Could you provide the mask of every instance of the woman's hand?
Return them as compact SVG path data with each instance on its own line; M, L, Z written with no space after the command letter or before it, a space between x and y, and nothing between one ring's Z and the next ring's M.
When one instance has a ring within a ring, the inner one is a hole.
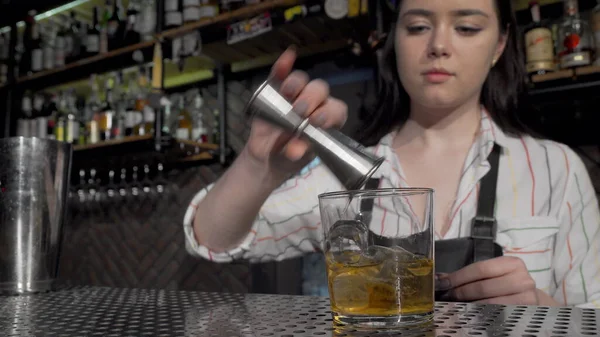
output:
M345 103L329 96L329 88L326 82L318 79L310 81L308 75L301 71L292 71L293 65L296 59L296 54L294 50L289 49L282 54L273 66L271 75L281 82L280 93L292 102L296 112L306 117L310 116L310 123L323 128L342 127L347 118L347 107ZM252 121L250 136L245 149L251 160L261 168L267 169L270 173L274 173L281 179L296 172L309 162L313 156L309 148L309 142L295 137L290 133L257 118Z
M450 290L440 299L464 302L474 302L484 304L527 305L559 305L552 298L536 288L536 283L531 277L523 261L515 257L503 256L496 258L474 263L452 273L438 275L436 282L436 290Z

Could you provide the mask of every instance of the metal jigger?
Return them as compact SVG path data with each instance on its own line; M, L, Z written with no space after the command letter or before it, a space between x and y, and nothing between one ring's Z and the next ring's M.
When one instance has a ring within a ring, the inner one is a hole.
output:
M366 150L362 145L334 129L326 130L312 126L307 118L303 118L294 111L290 102L280 95L276 87L279 87L274 79L267 79L254 93L246 108L246 114L252 117L257 117L308 140L314 147L314 151L344 186L348 190L359 190L384 161L384 157L377 158Z

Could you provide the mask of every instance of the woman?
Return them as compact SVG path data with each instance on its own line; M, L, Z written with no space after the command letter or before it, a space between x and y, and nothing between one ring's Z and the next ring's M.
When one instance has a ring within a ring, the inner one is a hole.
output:
M434 215L437 240L469 236L471 220L476 214L480 182L490 169L489 157L495 147L500 149L495 212L497 227L495 242L504 249L504 256L476 262L440 278L436 284L450 290L449 297L457 301L474 301L482 303L598 306L600 299L599 225L600 211L589 176L582 162L573 151L558 143L532 138L519 122L517 104L522 91L524 74L514 18L508 0L402 0L396 25L385 48L381 76L383 84L377 108L366 121L360 139L386 161L376 174L382 187L431 186L436 192ZM256 119L246 147L226 173L212 186L195 197L184 219L187 247L192 254L221 262L243 257L253 261L280 260L319 250L321 239L317 194L344 188L318 160L314 161L307 143L299 139L286 142L289 135ZM296 111L310 117L311 123L326 128L344 125L347 110L344 103L328 95L327 85L321 80L310 81L303 72L291 71L296 54L291 49L279 57L272 74L282 80L281 92L294 103Z

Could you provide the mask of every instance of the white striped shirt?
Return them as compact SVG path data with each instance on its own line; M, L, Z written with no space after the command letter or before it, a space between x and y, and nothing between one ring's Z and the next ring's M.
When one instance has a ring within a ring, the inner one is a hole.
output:
M480 180L490 169L487 159L495 142L502 148L499 166L495 214L498 224L496 242L503 247L505 256L517 256L523 260L537 286L562 304L600 308L600 208L588 172L579 156L567 146L552 141L536 139L529 136L515 137L505 134L483 111L480 133L468 154L451 215L450 228L442 239L470 236L471 220L476 214ZM317 159L273 192L263 205L247 237L238 247L223 253L212 252L194 239L192 224L196 207L212 186L199 192L193 199L184 217L184 226L187 250L193 255L218 262L229 262L235 259L248 259L252 262L279 260L321 250L322 236L317 195L322 193L344 189L328 169ZM369 150L386 159L374 176L381 178L380 187L408 187L398 158L391 145L395 133L390 133Z

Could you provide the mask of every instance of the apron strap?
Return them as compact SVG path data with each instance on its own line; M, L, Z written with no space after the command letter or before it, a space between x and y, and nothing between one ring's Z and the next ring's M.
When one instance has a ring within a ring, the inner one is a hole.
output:
M473 220L471 232L471 236L474 242L474 262L490 259L495 257L494 241L496 236L497 224L496 220L494 216L494 211L496 196L497 180L501 147L495 143L493 149L488 159L490 163L491 167L488 173L483 177L481 181L479 197L476 216Z

